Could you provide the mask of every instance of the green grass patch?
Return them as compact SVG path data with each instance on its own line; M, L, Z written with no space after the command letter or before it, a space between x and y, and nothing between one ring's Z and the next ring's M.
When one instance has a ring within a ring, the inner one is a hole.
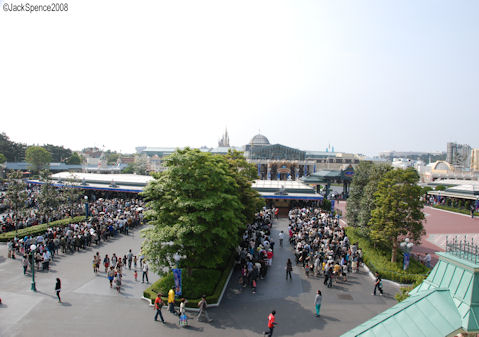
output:
M187 307L197 308L198 303L201 299L201 295L206 295L207 302L211 304L213 303L217 303L228 278L229 274L234 266L234 256L225 263L225 268L219 269L192 269L192 274L188 277L186 268L182 270L182 279L183 295L182 297L187 299ZM172 272L169 272L144 291L144 297L150 299L151 303L153 303L158 293L162 293L164 301L167 301L167 293L174 285L174 281ZM179 300L175 303L179 305Z
M391 262L391 250L386 248L376 246L376 248L367 236L362 235L358 228L352 227L346 227L345 229L346 233L349 238L351 243L358 243L363 252L363 258L364 262L373 273L378 272L383 279L387 279L398 282L407 284L414 283L420 278L424 278L430 270L415 259L411 259L410 262L407 272L403 270L403 254L398 250L398 260L395 264Z
M466 209L462 209L450 206L442 205L433 205L432 207L434 208L441 209L453 212L458 213L469 215L470 215L470 210ZM478 212L474 212L474 216L479 216L479 214Z
M12 239L16 236L22 238L25 236L30 236L30 235L34 236L42 234L46 232L47 228L52 227L63 227L73 223L77 223L85 220L86 216L76 216L78 217L68 218L64 219L42 224L21 229L17 231L12 231L5 233L0 234L0 242L8 241Z

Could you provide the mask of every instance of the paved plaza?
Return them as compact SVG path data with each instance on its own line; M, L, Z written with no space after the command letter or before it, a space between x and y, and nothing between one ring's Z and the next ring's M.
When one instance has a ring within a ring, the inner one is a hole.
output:
M252 294L249 288L242 288L238 282L239 275L238 270L233 274L220 307L207 310L214 321L210 324L199 322L193 319L194 312L189 313L189 328L180 328L176 317L163 309L166 325L153 321L154 311L141 297L143 291L148 285L133 281L133 271L126 270L121 295L110 289L104 273L93 274L91 263L94 252L99 251L101 255L114 253L124 255L131 249L138 254L141 239L137 229L131 236L119 236L109 242L72 255L61 255L52 266L51 271L37 273L37 294L30 290L31 277L22 275L21 259L14 260L6 259L6 245L0 245L0 296L5 304L0 307L0 337L33 336L191 336L200 334L207 336L259 336L266 328L267 316L274 308L277 312L276 318L279 324L274 336L338 336L395 304L394 295L398 290L395 285L385 282L385 296L372 296L373 281L367 273L352 274L347 283L337 282L331 290L322 285L323 279L307 278L298 266L294 268L292 281L285 281L285 265L287 258L294 258L292 250L287 242L282 249L276 244L273 265L265 279L258 282L257 294ZM320 319L313 316L314 294L318 288L323 292L323 301ZM57 302L54 292L55 277L62 278L62 304ZM277 237L279 230L287 228L287 219L281 219L274 222L273 236ZM150 272L150 283L158 278Z

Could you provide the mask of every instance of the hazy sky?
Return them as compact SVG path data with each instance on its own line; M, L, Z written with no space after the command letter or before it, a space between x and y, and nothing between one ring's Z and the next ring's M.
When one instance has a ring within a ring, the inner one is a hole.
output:
M271 142L309 150L324 150L330 143L338 151L374 154L386 150L446 150L446 141L456 141L478 147L479 85L479 1L397 0L262 1L148 0L64 0L70 6L67 13L24 13L0 12L0 106L1 118L0 129L13 140L29 143L52 143L78 149L88 146L100 146L132 153L136 146L214 146L227 126L232 145L244 145L260 130ZM3 4L20 4L22 0L0 0ZM34 4L52 3L50 0L27 0Z

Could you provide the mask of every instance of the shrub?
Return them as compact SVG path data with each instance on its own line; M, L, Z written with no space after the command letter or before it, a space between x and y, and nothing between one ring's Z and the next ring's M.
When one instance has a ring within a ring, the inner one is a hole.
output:
M470 209L461 209L455 208L451 206L441 205L433 205L432 207L458 213L470 215ZM474 216L479 216L479 214L478 212L474 212Z
M63 227L70 224L80 222L85 220L86 216L78 216L73 218L68 218L47 223L37 225L21 229L17 231L12 231L5 233L0 234L0 242L8 241L12 239L16 236L20 238L27 236L34 236L42 234L46 232L47 228L52 227Z
M391 256L391 251L386 247L376 246L375 248L369 238L359 231L359 229L351 227L345 227L346 233L352 243L357 242L363 253L363 259L365 263L373 273L377 271L381 276L383 278L402 283L415 283L419 277L424 277L427 273L429 269L412 258L407 271L403 271L402 254L398 252L399 260L395 263L390 262Z
M411 291L418 286L423 282L425 278L424 276L419 276L421 277L418 277L414 284L413 284L409 286L401 287L398 293L395 294L395 299L399 302L403 301L404 300L409 297L409 292Z
M182 277L183 297L188 300L186 306L196 308L200 300L202 295L207 295L206 299L208 303L217 303L231 270L234 266L234 255L224 264L228 266L221 269L192 269L192 276L188 276L185 269L183 269ZM144 297L150 299L151 303L153 303L158 293L160 293L166 297L162 298L167 302L167 294L169 290L174 285L174 281L172 272L169 272L144 291Z

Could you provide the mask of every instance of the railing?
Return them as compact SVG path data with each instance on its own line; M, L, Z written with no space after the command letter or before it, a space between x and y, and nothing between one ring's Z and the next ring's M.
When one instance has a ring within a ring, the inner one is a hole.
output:
M469 242L467 239L466 234L463 240L459 240L456 235L451 242L446 235L446 252L466 260L476 263L478 262L478 257L479 252L478 245L474 243L473 237Z

